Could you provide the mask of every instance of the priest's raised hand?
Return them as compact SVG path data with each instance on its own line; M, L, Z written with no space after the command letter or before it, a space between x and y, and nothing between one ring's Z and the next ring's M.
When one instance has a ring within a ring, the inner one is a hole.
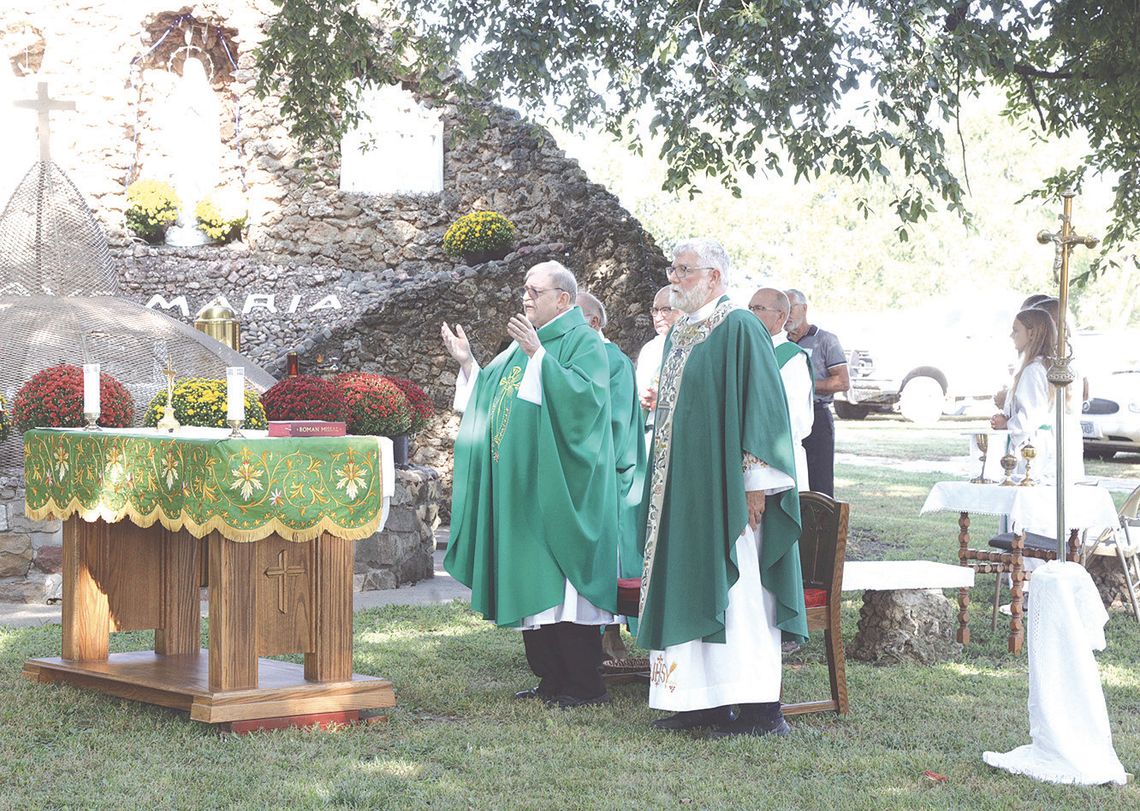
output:
M460 365L465 375L470 376L474 366L474 361L469 340L462 326L456 323L454 333L445 321L441 326L441 337L448 352Z
M533 357L541 345L535 326L523 315L514 315L507 324L507 331L510 336L519 346L528 357Z

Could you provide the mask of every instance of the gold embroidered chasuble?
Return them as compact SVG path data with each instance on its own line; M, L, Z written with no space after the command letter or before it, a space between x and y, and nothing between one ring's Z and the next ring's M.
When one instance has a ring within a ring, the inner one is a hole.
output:
M796 479L785 395L769 334L756 318L722 298L709 318L694 324L678 322L668 334L660 378L654 434L642 508L644 553L638 645L655 651L693 640L723 643L728 591L738 578L735 543L747 525L743 461L752 458ZM787 639L806 639L807 633L798 546L800 527L798 493L793 489L769 497L763 519L763 547L760 562L762 585L776 596L776 623Z

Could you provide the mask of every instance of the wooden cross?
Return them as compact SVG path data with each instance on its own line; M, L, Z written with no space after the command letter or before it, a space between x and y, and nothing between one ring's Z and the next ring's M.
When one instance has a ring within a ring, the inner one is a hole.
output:
M288 613L286 605L285 592L288 578L292 576L299 576L305 574L307 570L302 566L286 566L286 551L282 550L278 552L277 563L265 570L265 576L279 578L277 582L278 600L278 611L283 614Z
M29 108L38 111L38 132L40 148L40 160L47 163L50 159L49 142L50 138L49 115L52 110L75 110L75 103L71 101L62 101L49 98L46 82L39 82L37 95L35 99L13 101L14 106Z

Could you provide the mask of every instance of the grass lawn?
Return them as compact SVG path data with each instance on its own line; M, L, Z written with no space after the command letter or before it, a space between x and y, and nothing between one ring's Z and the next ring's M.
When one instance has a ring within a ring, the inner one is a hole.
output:
M26 629L0 628L0 808L623 808L657 807L855 809L904 808L1059 808L1140 807L1140 789L1055 787L992 770L980 760L983 749L1005 751L1028 741L1026 658L1005 652L1005 629L991 634L986 606L993 580L983 576L974 592L973 642L957 660L933 667L848 665L851 715L821 714L794 718L792 738L714 741L652 731L644 685L616 686L612 707L559 712L512 699L513 691L532 684L517 633L492 628L459 605L384 608L355 615L355 670L393 679L400 704L386 724L328 732L294 730L241 737L223 736L176 713L58 686L34 685L18 676L24 658L59 654L60 626ZM845 464L837 469L837 490L852 505L853 557L955 559L956 521L952 515L917 516L929 485L942 477ZM1109 647L1098 656L1117 751L1129 772L1140 762L1140 624L1114 610L1107 631ZM917 429L909 452L908 426L891 420L869 420L850 432L840 423L840 449L908 459L953 453L959 430ZM826 696L827 680L819 639L787 659L786 698L791 701ZM150 633L114 634L114 651L150 646ZM849 641L856 631L858 601L845 607L844 634ZM1122 476L1136 478L1138 465L1116 462ZM947 776L945 784L924 778L926 769Z

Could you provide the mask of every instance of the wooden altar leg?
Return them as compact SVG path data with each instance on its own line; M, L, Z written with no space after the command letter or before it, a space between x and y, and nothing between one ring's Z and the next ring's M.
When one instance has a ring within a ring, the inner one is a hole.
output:
M1080 562L1080 548L1079 533L1078 529L1074 528L1070 530L1070 535L1068 541L1067 560L1071 562Z
M186 532L172 532L162 529L155 541L161 543L161 627L155 630L155 652L166 655L197 654L200 649L200 608L199 591L201 542Z
M304 678L311 681L348 681L352 679L352 634L353 614L352 594L354 549L353 542L324 533L315 543L315 621L313 650L304 655Z
M62 658L75 661L104 661L108 659L110 625L108 598L96 581L92 569L98 569L100 559L106 555L109 538L109 526L101 520L91 523L74 516L63 523L62 589L63 593L62 622Z
M1013 560L1011 578L1011 612L1010 631L1008 639L1008 650L1016 654L1020 653L1024 639L1023 624L1023 605L1024 559L1023 555L1024 533L1017 532L1013 535L1011 553Z
M957 634L957 641L962 644L970 644L970 633L968 628L970 595L968 588L960 588L958 592L959 604L959 626ZM968 559L967 551L969 543L969 512L961 512L959 518L959 564L966 567Z
M258 670L256 612L256 545L252 543L239 543L227 540L216 531L209 535L209 651L208 674L209 689L214 692L257 688Z

